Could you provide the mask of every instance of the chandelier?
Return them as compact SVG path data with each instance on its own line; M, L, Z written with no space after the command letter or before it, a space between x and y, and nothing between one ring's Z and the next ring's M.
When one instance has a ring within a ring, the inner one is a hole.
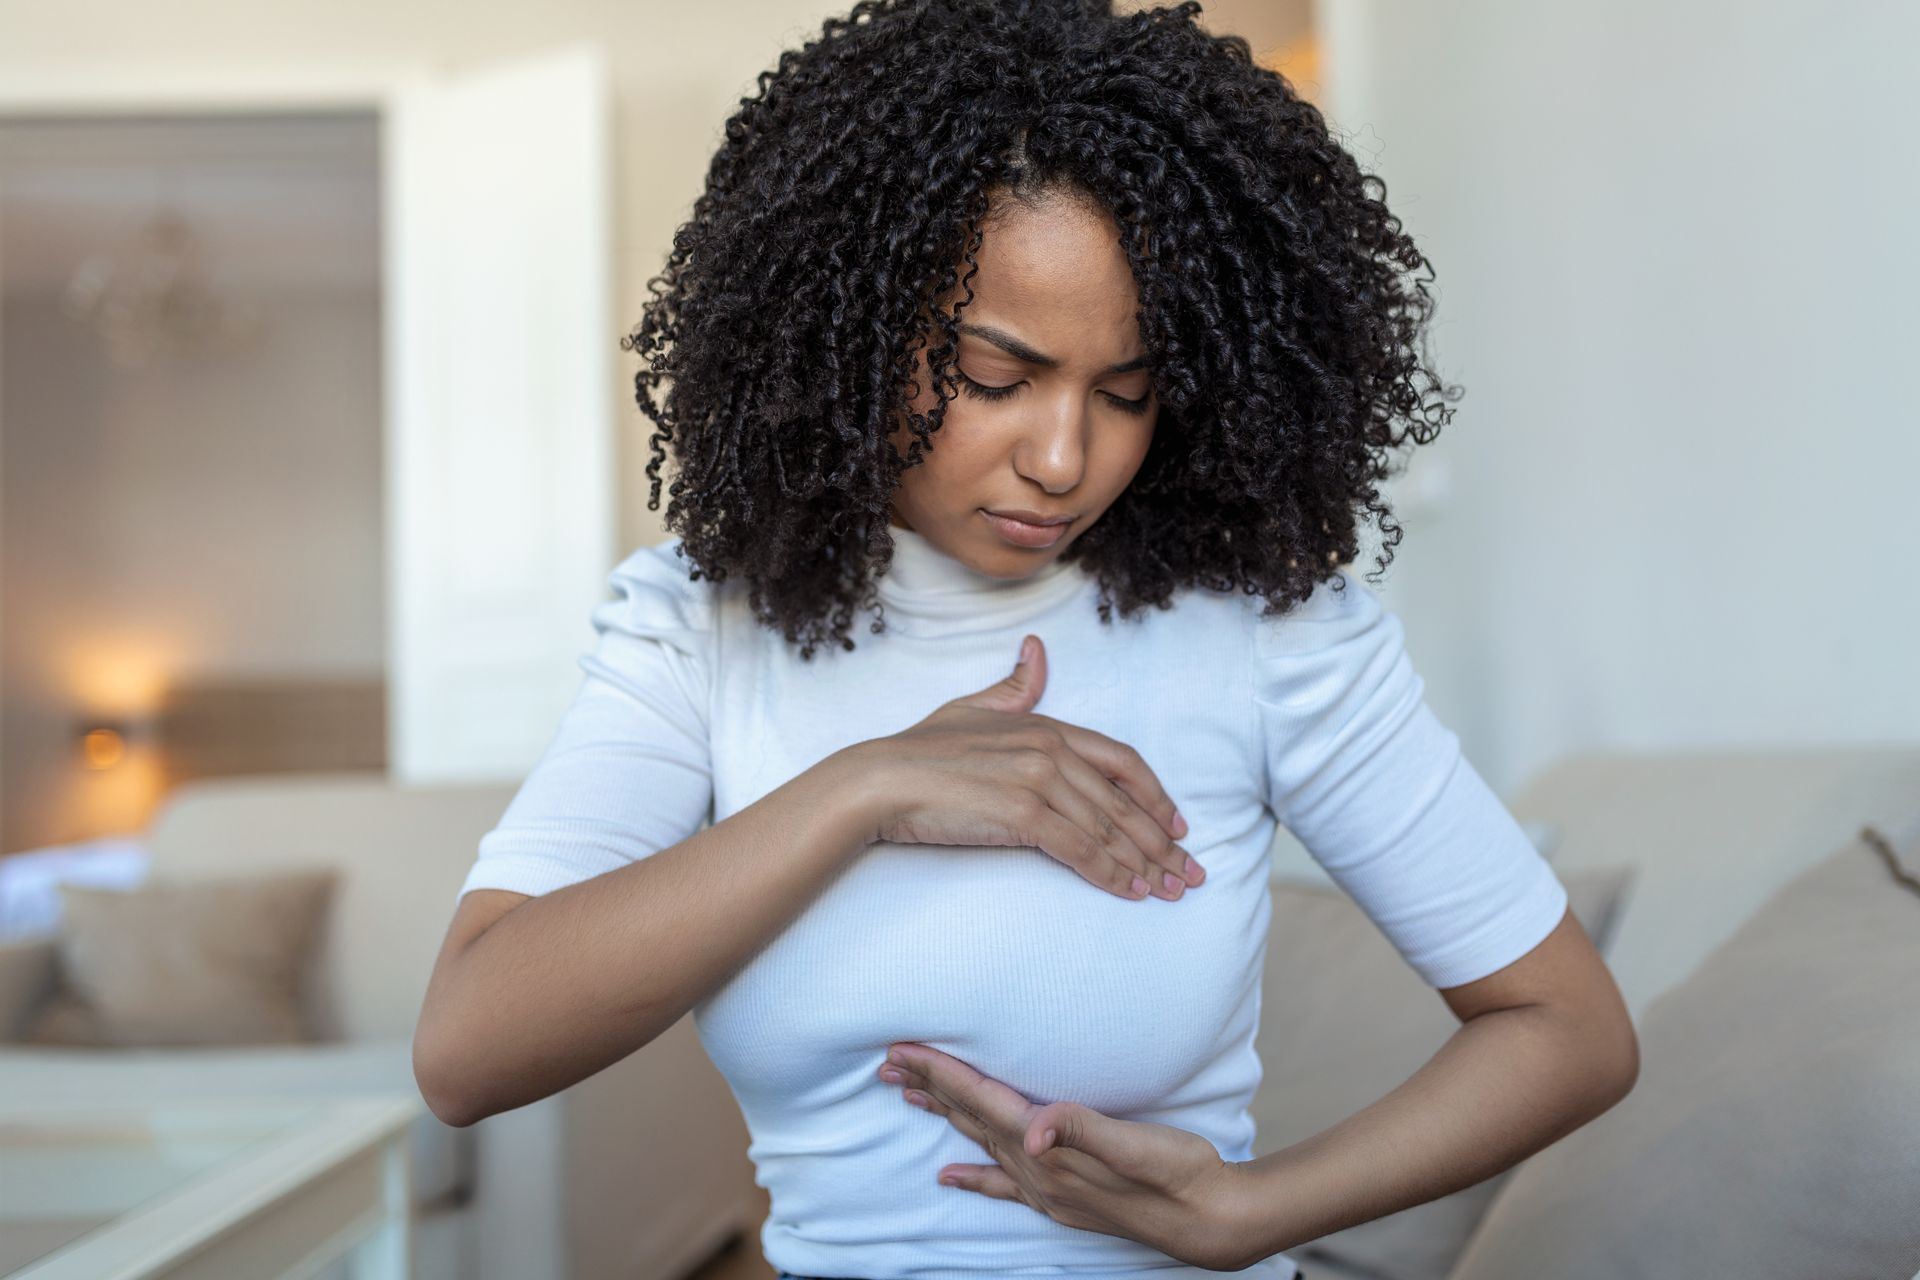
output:
M161 208L125 246L88 255L78 266L62 294L62 313L96 332L113 362L124 369L144 366L161 357L230 350L243 346L261 332L263 325L257 307L248 302L224 297L215 287L200 240L183 216Z

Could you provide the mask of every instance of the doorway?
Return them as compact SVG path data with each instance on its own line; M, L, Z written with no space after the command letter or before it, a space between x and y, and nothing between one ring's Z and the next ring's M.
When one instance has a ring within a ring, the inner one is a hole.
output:
M167 790L192 778L249 772L386 767L379 115L365 110L326 112L0 117L0 709L0 851L12 852L139 831Z

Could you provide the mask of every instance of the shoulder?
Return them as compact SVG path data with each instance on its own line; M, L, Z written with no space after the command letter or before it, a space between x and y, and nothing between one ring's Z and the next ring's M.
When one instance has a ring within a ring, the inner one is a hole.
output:
M614 567L610 579L615 583L685 597L695 603L704 603L714 584L707 578L693 579L697 567L685 550L683 538L674 536L654 544L644 545L634 549Z
M1403 637L1399 618L1385 607L1377 593L1348 568L1341 568L1331 577L1318 583L1308 597L1279 614L1264 614L1264 602L1258 597L1248 598L1255 657L1266 664L1316 658L1325 659L1354 658L1382 646L1397 646Z
M1310 789L1332 787L1395 767L1396 757L1383 748L1417 720L1424 702L1424 683L1407 654L1401 621L1360 577L1343 568L1290 610L1254 620L1253 701L1268 766L1268 801L1277 813L1294 814ZM1444 745L1436 746L1422 767L1449 768Z
M1401 620L1359 576L1345 569L1319 584L1308 598L1280 615L1260 615L1261 601L1253 601L1251 668L1255 702L1261 715L1288 737L1305 731L1332 732L1335 726L1404 718L1423 699L1424 683L1408 656Z
M596 628L604 632L611 628L692 644L712 631L717 600L715 583L710 579L692 577L697 567L684 552L680 536L633 550L613 568L608 579L613 598L596 607L593 618Z

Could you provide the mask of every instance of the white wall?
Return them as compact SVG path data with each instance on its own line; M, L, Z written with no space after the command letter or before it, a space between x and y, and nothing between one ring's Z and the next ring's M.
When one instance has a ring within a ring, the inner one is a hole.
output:
M1910 66L1920 42L1920 6L1895 0L1830 5L1633 0L1604 5L1333 0L1321 5L1332 115L1435 264L1440 302L1437 350L1468 395L1426 462L1443 461L1451 493L1442 509L1412 514L1388 584L1435 706L1500 789L1575 750L1920 740L1919 410L1910 382L1919 292L1920 92Z

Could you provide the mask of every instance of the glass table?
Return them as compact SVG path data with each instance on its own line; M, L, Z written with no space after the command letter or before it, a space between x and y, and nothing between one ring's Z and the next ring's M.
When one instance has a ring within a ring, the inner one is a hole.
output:
M416 1094L381 1093L295 1099L227 1099L211 1102L131 1102L102 1106L28 1104L0 1098L0 1275L10 1280L214 1280L352 1276L356 1280L398 1280L408 1274L409 1128L426 1110Z

